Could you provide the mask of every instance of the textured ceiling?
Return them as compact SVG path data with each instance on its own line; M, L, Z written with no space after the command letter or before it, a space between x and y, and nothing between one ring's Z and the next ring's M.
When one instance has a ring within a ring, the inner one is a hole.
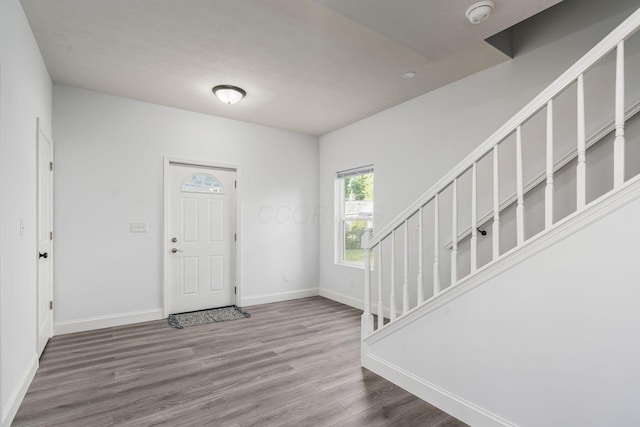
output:
M504 54L483 40L551 6L561 0L495 0L496 8L487 22L475 27L466 21L464 13L471 0L96 0L21 0L54 83L74 86L198 112L317 135L326 133L508 59ZM220 84L235 84L249 93L241 103L230 106L221 103L211 94L211 87ZM417 78L404 81L400 76L407 71L417 72Z

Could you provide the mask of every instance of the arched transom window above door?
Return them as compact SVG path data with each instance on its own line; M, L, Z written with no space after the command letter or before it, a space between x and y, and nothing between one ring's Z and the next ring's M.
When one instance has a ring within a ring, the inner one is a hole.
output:
M191 176L184 181L181 188L182 192L201 193L223 193L223 188L222 183L213 175L202 173L198 173Z

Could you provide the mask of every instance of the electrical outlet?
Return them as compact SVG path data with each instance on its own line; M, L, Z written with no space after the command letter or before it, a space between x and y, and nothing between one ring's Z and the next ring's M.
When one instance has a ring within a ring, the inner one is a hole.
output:
M289 277L288 273L284 273L283 276L283 282L287 282L289 281Z

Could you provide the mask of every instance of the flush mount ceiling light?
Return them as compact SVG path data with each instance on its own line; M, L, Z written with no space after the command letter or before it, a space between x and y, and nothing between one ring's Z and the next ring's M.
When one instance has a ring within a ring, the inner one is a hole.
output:
M495 5L492 1L481 1L472 5L467 9L465 14L468 20L473 24L480 24L488 18L492 11Z
M417 74L416 73L412 71L409 71L402 74L402 79L409 80L415 78Z
M229 85L219 85L212 88L212 91L216 96L219 100L227 104L233 104L237 103L246 96L246 91L241 88L235 86Z

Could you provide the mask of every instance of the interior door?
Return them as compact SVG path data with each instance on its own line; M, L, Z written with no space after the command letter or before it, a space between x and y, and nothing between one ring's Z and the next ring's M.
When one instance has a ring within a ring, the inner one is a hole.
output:
M226 306L234 304L235 285L235 190L236 174L235 170L221 169L170 163L167 194L168 198L168 215L167 228L169 258L168 265L168 301L169 313L178 313Z
M51 140L43 133L38 123L37 142L38 164L38 194L37 198L38 202L37 225L38 247L37 313L37 347L38 355L41 355L48 341L52 337L53 293L53 253L52 249L53 231L53 152Z

